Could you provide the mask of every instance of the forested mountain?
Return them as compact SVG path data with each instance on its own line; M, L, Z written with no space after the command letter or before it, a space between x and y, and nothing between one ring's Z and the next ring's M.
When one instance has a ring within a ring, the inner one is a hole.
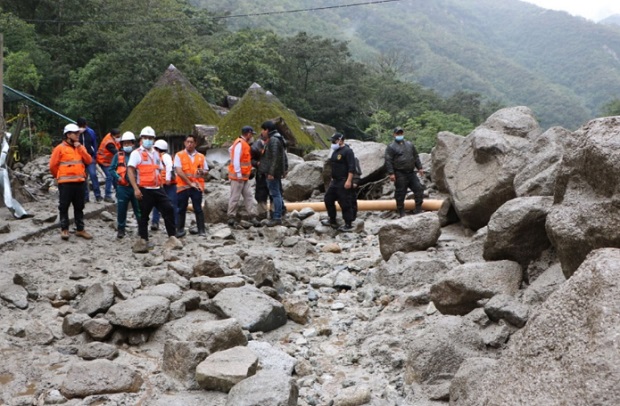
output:
M259 27L272 29L278 33L292 35L300 30L348 41L355 58L370 63L390 63L406 79L413 80L446 96L459 91L478 92L487 98L508 105L522 104L532 107L544 126L558 125L574 128L601 113L603 105L620 96L620 32L614 27L596 23L562 12L550 11L516 0L404 0L364 6L333 8L327 7L355 3L348 0L230 0L224 3L216 0L192 0L195 4L210 10L231 15L225 22L232 27ZM291 13L254 15L265 13L325 7L321 10Z

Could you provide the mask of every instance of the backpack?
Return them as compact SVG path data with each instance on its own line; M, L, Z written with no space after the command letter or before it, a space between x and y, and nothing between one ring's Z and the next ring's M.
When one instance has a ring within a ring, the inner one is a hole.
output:
M358 187L361 180L362 172L361 167L359 161L357 157L355 157L355 171L353 175L353 187Z

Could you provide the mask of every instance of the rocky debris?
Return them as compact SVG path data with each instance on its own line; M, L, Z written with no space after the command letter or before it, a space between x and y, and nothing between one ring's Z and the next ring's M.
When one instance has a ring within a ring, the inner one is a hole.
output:
M215 278L226 276L225 272L221 265L216 261L209 259L202 259L195 263L192 268L193 272L193 276L197 277L200 276L206 276L210 277Z
M488 225L488 231L484 246L483 256L487 261L502 260L510 260L520 263L524 268L532 261L540 256L551 244L547 236L545 226L547 215L553 203L553 197L536 197L525 197L512 199L504 204L492 215Z
M267 286L275 287L279 285L280 281L278 272L272 259L264 256L253 256L246 258L241 269L241 273L254 281L254 285L258 287Z
M292 375L295 369L297 362L297 360L286 353L265 342L253 340L248 342L247 346L252 352L258 356L260 368L262 371L272 370L285 373L287 375Z
M439 259L432 259L424 252L415 252L409 253L397 252L392 255L388 261L380 264L375 277L377 283L388 288L398 290L410 291L425 285L434 283L447 274L450 269L449 262Z
M309 318L310 314L310 308L308 305L306 300L301 298L287 298L283 300L283 305L287 315L289 319L293 320L293 321L302 325L308 323Z
M109 337L113 330L113 327L109 320L102 318L86 319L82 324L83 329L92 339L102 341Z
M523 291L523 302L528 305L541 304L548 299L548 297L562 285L566 280L559 263L555 263L546 270Z
M162 326L168 320L170 300L160 296L140 296L136 298L123 301L111 307L106 314L106 318L114 325L132 329L137 329Z
M61 386L60 391L66 398L83 398L94 395L128 392L136 392L140 390L143 380L140 374L136 371L126 366L107 360L96 360L87 362L75 362L69 370Z
M238 276L213 277L203 276L195 277L190 279L191 288L200 291L206 292L211 299L224 289L244 286L246 282L244 279Z
M436 214L428 212L414 216L408 216L392 221L380 229L378 235L381 254L384 260L388 260L397 251L405 252L420 251L424 250L435 245L441 233L440 224ZM416 230L412 233L408 230Z
M453 269L444 277L431 287L431 299L439 311L444 314L459 315L465 315L477 307L481 307L478 302L483 299L489 299L498 294L503 294L513 295L517 293L522 279L522 269L516 262L502 261L479 263L472 263L461 265Z
M479 377L496 365L497 360L483 357L471 357L462 362L460 367L451 382L450 389L450 400L456 404L459 404L470 401L469 399L470 393L475 386Z
M98 342L92 342L81 347L78 351L77 355L81 358L85 360L104 359L113 360L119 355L119 351L116 346L104 343Z
M436 144L431 153L432 157L431 172L431 176L435 183L437 190L444 193L448 192L448 188L445 179L445 166L451 154L458 149L458 148L465 139L462 135L458 135L447 131L442 131L437 134L437 139Z
M247 285L236 288L227 288L218 293L213 299L214 310L223 317L231 317L237 319L241 324L243 328L251 332L260 331L266 332L277 328L285 324L287 319L284 307L281 303L271 298L255 287Z
M620 295L617 279L617 265L620 261L620 250L612 248L594 250L575 273L539 308L519 335L514 336L507 351L495 364L481 369L469 383L467 390L462 390L455 404L459 406L499 403L506 404L535 404L556 405L570 403L612 405L620 398L620 354L612 341L620 332ZM536 373L522 373L529 370Z
M526 324L529 316L529 307L516 300L511 296L503 294L493 296L485 305L484 308L485 312L491 320L497 322L502 319L515 326L521 328Z
M181 288L177 284L171 283L163 283L147 288L143 291L139 292L140 295L151 296L161 296L166 298L171 302L177 301L183 296L183 292Z
M1 299L11 304L19 309L24 309L28 308L28 294L27 290L23 287L19 285L15 284L11 281L7 279L0 279L0 299Z
M335 397L333 405L336 406L359 406L369 404L371 400L371 393L369 387L365 386L354 386L352 387L345 388Z
M284 191L283 196L286 201L296 202L305 200L309 198L315 190L322 186L323 183L322 174L324 163L320 161L310 161L306 162L302 161L289 171L285 179L282 180Z
M235 347L223 351L217 352L209 356L196 367L196 381L203 389L225 392L229 392L232 387L246 378L255 374L258 366L258 357L251 350L246 347Z
M64 317L62 325L62 331L68 336L74 336L80 334L83 330L83 324L87 321L91 319L87 314L79 313L69 314Z

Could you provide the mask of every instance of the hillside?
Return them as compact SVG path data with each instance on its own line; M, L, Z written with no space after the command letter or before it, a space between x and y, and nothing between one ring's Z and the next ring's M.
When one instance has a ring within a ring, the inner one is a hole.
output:
M444 96L463 90L481 93L490 100L496 100L507 105L527 104L534 110L544 127L561 125L572 129L600 113L601 106L620 94L620 32L614 27L596 23L561 12L543 10L533 5L515 0L438 0L431 2L419 0L405 1L355 7L334 8L316 11L231 18L227 20L231 28L266 26L279 33L290 34L301 31L333 37L350 42L350 48L357 58L372 63L381 54L395 54L408 68L401 72L402 76L436 90ZM225 5L213 0L193 0L196 4L214 11L236 15L350 4L351 0L254 0L231 0Z

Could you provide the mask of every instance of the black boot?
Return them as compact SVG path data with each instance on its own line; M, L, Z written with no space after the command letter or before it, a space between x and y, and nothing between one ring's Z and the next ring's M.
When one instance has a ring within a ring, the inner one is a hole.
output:
M414 215L417 214L423 213L422 204L422 202L416 202L416 205L413 213Z
M398 214L400 218L404 217L405 215L405 211L404 207L400 207L396 210L398 210Z
M186 213L179 213L178 216L178 220L176 236L177 238L181 238L185 236L186 234L185 227Z
M196 217L198 231L198 235L202 237L206 237L206 228L204 212L203 213L197 214Z

